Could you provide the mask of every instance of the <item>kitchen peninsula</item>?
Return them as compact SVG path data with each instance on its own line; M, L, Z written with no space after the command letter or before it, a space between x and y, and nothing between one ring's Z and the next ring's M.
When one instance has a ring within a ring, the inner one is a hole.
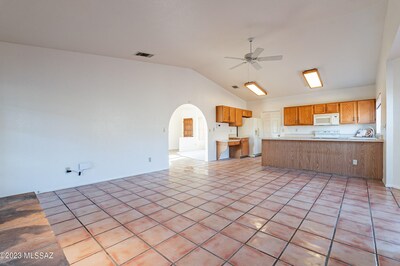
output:
M267 138L262 140L262 166L269 166L308 170L334 174L377 179L381 180L383 176L383 141L378 139L356 139L352 138L344 139L326 139L304 138Z

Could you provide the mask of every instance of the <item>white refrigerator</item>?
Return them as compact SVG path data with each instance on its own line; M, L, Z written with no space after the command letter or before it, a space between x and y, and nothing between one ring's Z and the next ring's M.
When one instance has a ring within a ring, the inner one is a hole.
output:
M240 127L238 127L238 136L241 137L249 137L249 146L250 156L253 157L261 155L262 131L261 133L262 127L262 120L258 118L243 118L243 125Z

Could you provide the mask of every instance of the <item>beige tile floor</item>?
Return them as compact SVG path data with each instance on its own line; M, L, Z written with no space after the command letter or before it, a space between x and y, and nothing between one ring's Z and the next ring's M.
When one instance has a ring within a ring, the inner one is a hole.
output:
M379 265L400 265L400 191L385 188L382 182L303 171L261 167L260 158L247 158L239 160L228 160L208 163L187 159L174 160L169 170L162 171L46 193L38 196L60 244L69 262L73 265L265 265Z

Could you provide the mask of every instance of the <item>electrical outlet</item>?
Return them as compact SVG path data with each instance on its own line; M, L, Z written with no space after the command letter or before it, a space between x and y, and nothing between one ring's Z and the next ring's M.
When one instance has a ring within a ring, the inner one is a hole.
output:
M152 160L151 156L150 158L149 156L148 161L151 162Z
M353 160L353 165L358 165L358 161L357 160Z

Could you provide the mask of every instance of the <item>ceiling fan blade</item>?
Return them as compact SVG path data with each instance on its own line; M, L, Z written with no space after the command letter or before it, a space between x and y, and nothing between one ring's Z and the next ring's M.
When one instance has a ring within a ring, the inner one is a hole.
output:
M257 58L257 61L277 61L282 60L283 56L282 55L278 55L276 56L271 56L261 57Z
M247 63L248 62L243 62L230 68L230 70L231 70L240 66Z
M252 66L257 70L258 70L262 69L261 65L255 61L251 62Z
M244 58L232 57L223 57L227 59L232 59L245 61L245 59Z
M256 48L256 49L252 54L252 58L256 58L265 50L262 48Z

